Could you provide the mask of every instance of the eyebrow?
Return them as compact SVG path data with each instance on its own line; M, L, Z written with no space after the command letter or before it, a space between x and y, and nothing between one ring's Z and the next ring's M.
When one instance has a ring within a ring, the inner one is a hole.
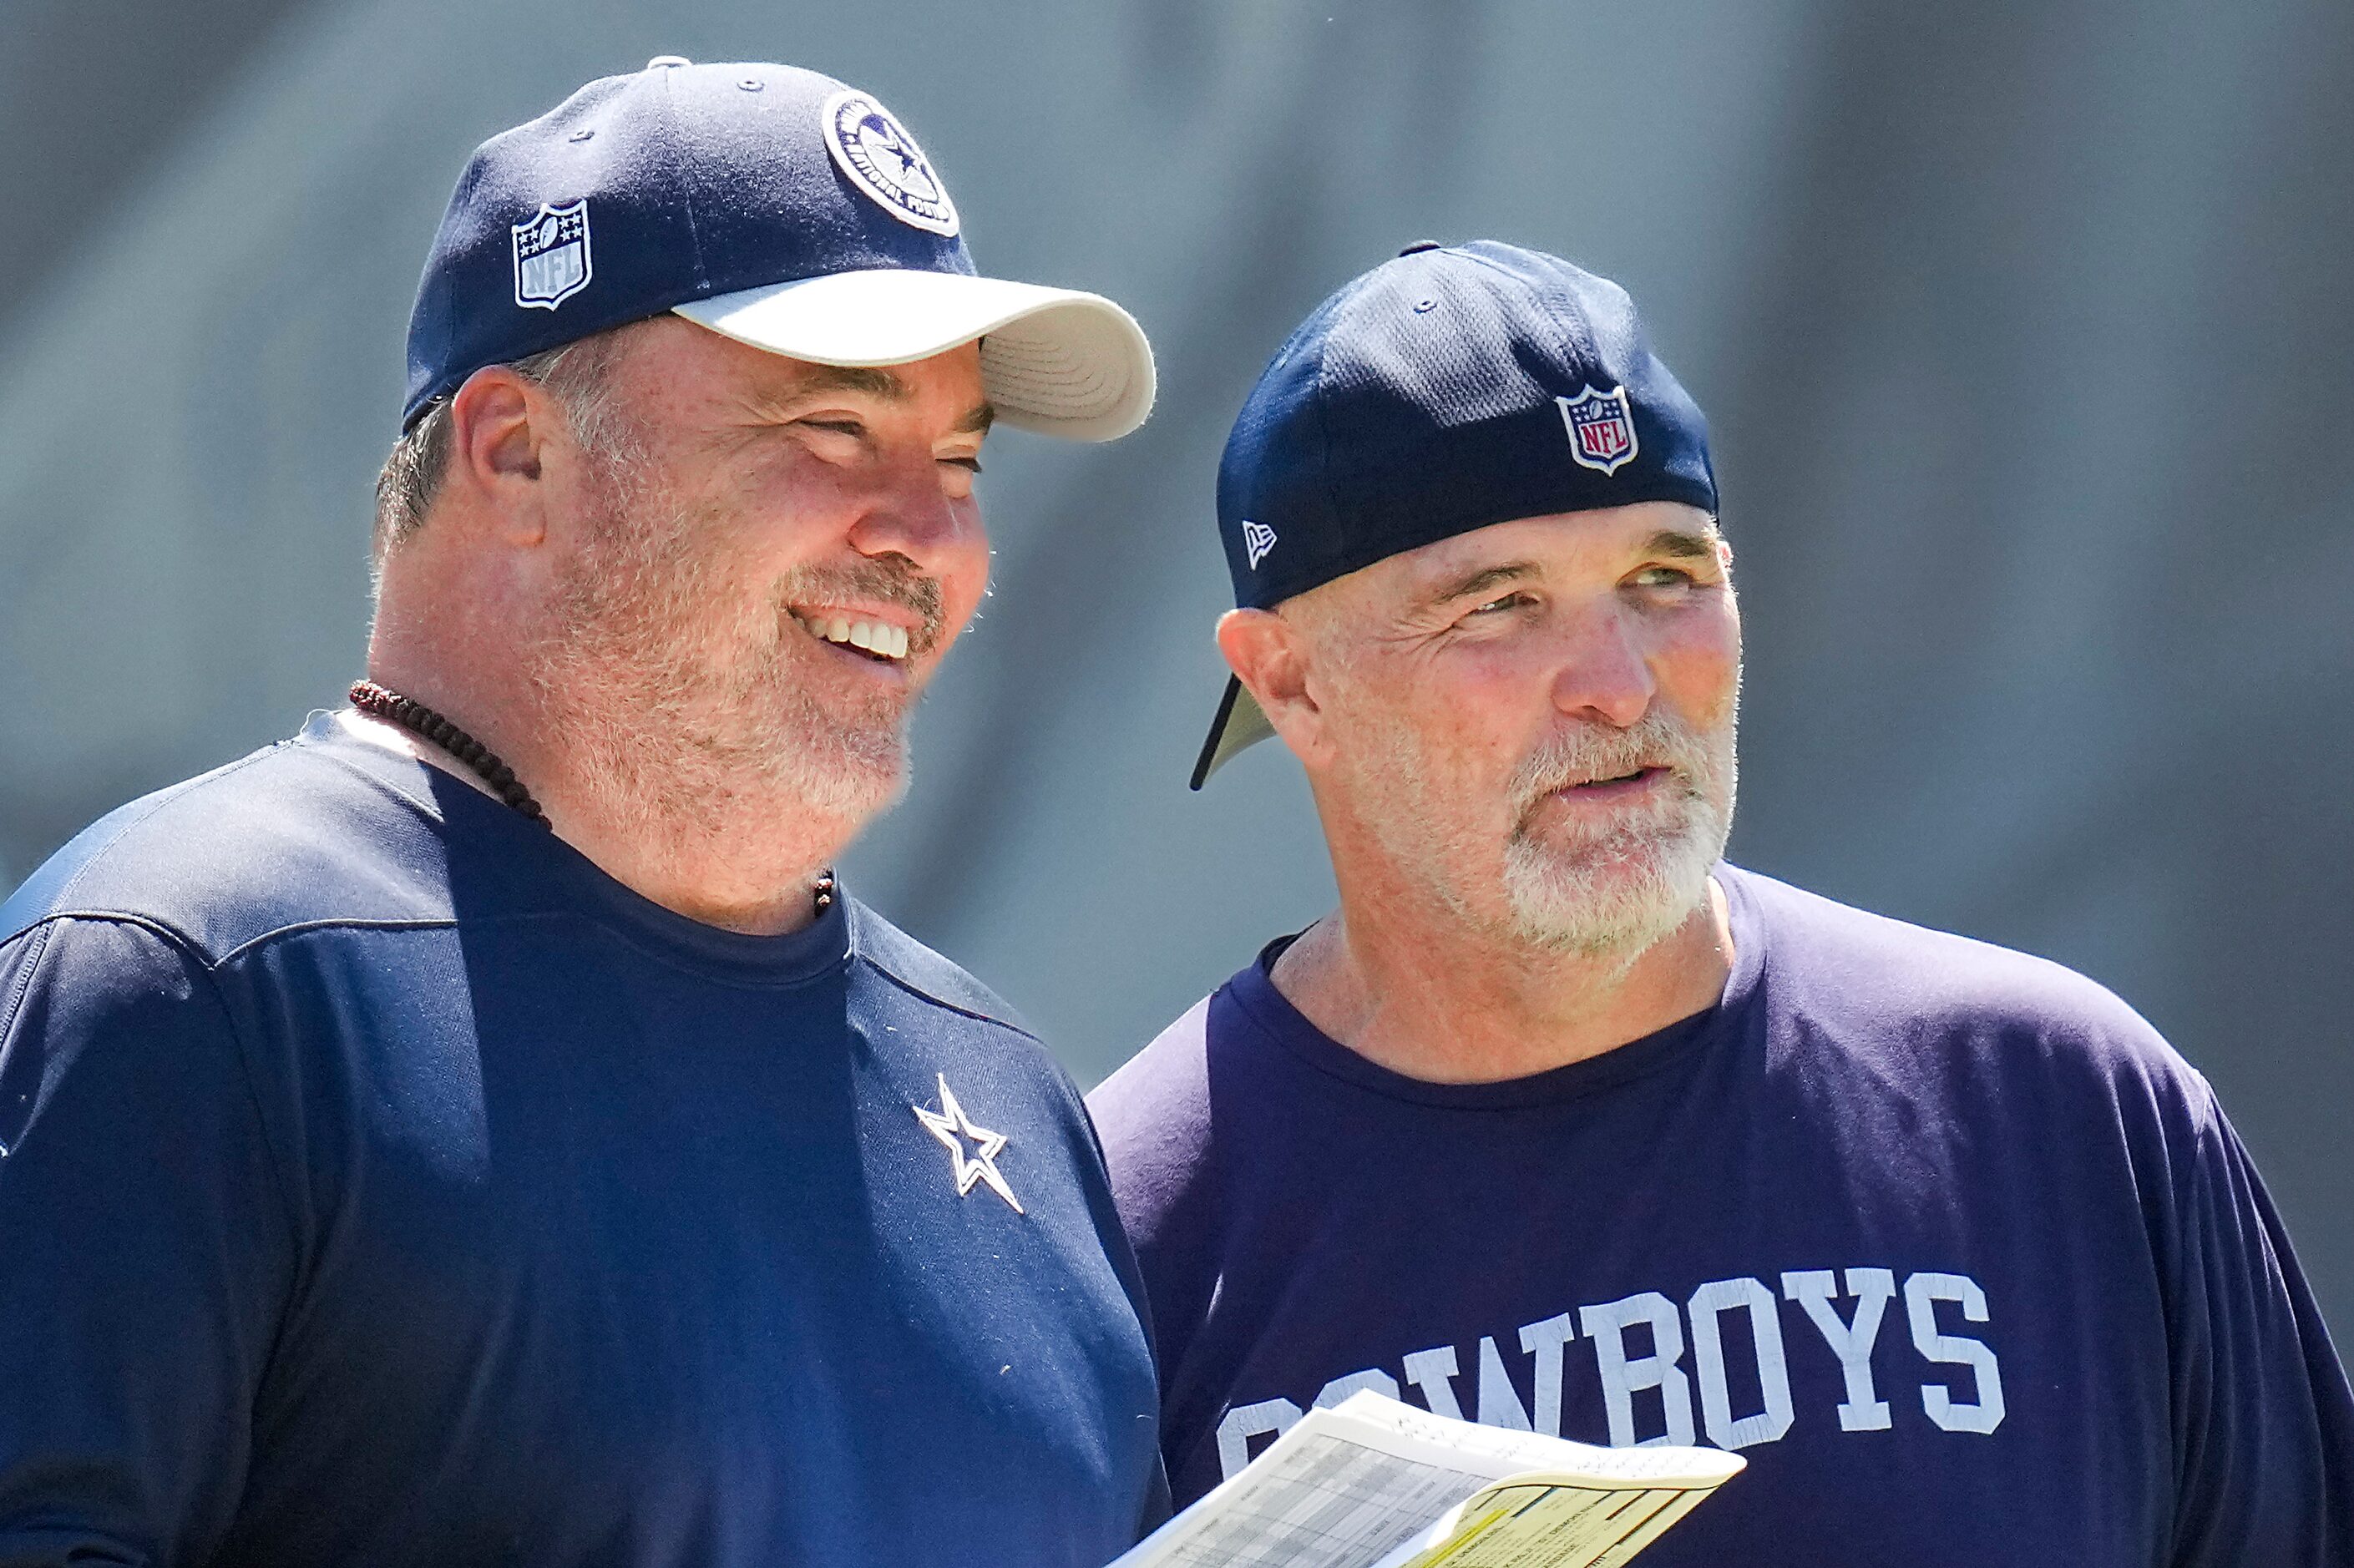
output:
M795 398L819 392L836 390L861 392L890 402L907 401L913 394L907 382L888 370L877 367L812 365L801 383L790 395Z
M1711 559L1716 555L1716 537L1712 535L1682 530L1667 529L1655 532L1646 543L1645 554L1688 559Z
M992 402L983 400L970 410L951 428L953 433L970 433L985 435L993 427L998 412Z

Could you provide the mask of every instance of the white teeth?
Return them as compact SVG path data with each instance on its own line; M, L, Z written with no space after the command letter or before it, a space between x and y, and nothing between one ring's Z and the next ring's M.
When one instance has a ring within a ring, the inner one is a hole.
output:
M813 618L797 616L804 627L814 636L832 642L847 644L885 658L903 661L907 655L910 636L906 629L864 620L854 621L841 617Z

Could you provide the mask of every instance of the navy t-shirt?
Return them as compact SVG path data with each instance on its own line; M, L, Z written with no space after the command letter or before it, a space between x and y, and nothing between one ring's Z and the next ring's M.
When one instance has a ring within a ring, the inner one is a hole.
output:
M354 738L326 717L294 740L109 816L60 853L0 909L0 1562L275 1565L599 1564L685 1568L1015 1563L1099 1568L1164 1510L1140 1294L1080 1100L1045 1051L969 977L846 899L802 932L765 938L705 927L636 896L545 830L448 777Z
M1644 1564L1999 1565L2003 1568L2346 1568L2354 1562L2354 1401L2277 1218L2206 1082L2109 992L2052 964L1868 915L1724 867L1737 962L1719 1006L1598 1057L1512 1082L1442 1086L1386 1072L1317 1032L1273 986L1265 956L1176 1023L1092 1096L1123 1215L1139 1250L1162 1358L1164 1453L1179 1503L1205 1492L1307 1409L1369 1386L1447 1414L1595 1443L1700 1442L1744 1451L1750 1468L1646 1554Z

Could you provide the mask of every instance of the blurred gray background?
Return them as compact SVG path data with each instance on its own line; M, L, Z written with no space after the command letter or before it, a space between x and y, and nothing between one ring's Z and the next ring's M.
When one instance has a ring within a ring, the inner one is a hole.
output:
M426 244L464 155L478 140L653 53L806 63L872 89L910 122L951 183L984 270L1110 292L1147 323L1163 368L1161 411L1139 437L1099 450L1002 436L983 484L999 555L996 595L920 720L917 788L848 867L864 895L1003 991L1091 1083L1273 936L1320 913L1331 890L1305 792L1287 756L1262 747L1194 798L1182 784L1223 676L1208 630L1228 591L1209 522L1215 453L1246 386L1296 320L1343 280L1415 238L1499 236L1559 251L1626 282L1713 424L1751 642L1738 860L1839 897L2060 958L2126 994L2213 1078L2271 1180L2343 1343L2354 1337L2354 975L2347 683L2354 673L2354 10L2340 0L1982 0L1892 6L1871 0L1053 0L811 5L726 0L213 0L199 5L10 0L0 10L0 891L103 808L289 733L359 670L370 480L394 431L405 321Z

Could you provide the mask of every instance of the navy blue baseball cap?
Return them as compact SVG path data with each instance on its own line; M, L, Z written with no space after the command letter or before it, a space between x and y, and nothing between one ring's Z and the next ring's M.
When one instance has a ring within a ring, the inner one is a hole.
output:
M640 72L592 80L546 114L484 142L459 181L426 264L408 333L405 430L483 366L511 362L664 311L770 352L828 365L870 366L909 363L979 339L985 387L1005 424L1080 440L1112 440L1140 425L1153 401L1154 372L1148 341L1127 311L1094 293L978 277L944 181L904 125L871 96L812 71L768 63L700 64L661 56Z
M1655 501L1681 502L1715 514L1717 497L1702 413L1648 344L1629 296L1616 284L1550 255L1486 239L1451 248L1422 241L1350 282L1318 307L1283 346L1252 389L1225 445L1217 481L1217 519L1239 608L1267 608L1391 556L1499 522ZM1235 752L1275 733L1247 690L1232 678L1191 778L1193 789Z

